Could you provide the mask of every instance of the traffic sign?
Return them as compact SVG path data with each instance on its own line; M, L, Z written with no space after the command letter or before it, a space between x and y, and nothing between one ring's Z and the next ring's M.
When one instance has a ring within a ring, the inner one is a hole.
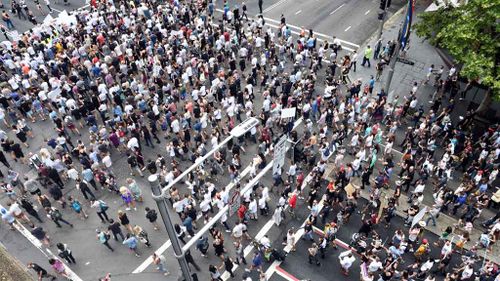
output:
M238 210L241 203L241 200L240 191L233 188L230 193L229 202L228 201L229 207L229 216L233 216L237 211Z
M273 162L273 175L277 173L279 173L280 169L284 166L285 162L286 150L286 144L287 136L283 134L274 147Z

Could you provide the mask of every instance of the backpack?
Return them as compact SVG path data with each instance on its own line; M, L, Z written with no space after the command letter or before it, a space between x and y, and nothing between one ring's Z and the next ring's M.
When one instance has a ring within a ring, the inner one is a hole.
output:
M157 214L155 210L151 210L147 213L146 217L151 221L155 221L157 218Z
M104 201L100 200L99 201L99 207L100 207L102 211L104 211L108 210L109 207L108 206Z
M81 210L81 204L77 201L73 201L71 206L75 212L79 213Z
M53 220L57 220L61 218L62 216L62 215L59 210L56 209L52 211L50 215L51 219Z

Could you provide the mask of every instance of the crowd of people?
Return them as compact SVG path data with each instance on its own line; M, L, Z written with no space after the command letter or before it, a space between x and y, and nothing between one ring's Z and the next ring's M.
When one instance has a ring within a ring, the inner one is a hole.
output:
M213 252L222 262L207 268L212 280L221 280L223 269L233 275L234 264L246 264L243 248L252 241L247 231L253 220L271 216L279 228L288 210L294 218L298 200L304 200L311 211L304 226L304 237L312 242L308 250L309 262L320 265L318 255L325 259L326 248L336 247L335 235L357 210L363 213L363 224L354 240L356 248L339 255L342 272L347 275L357 256L361 255L362 280L435 280L437 274L443 274L446 280L471 280L475 274L484 280L498 279L497 266L488 260L479 269L476 257L479 249L492 249L500 233L498 215L481 222L475 221L484 209L498 204L500 195L496 189L500 135L496 124L480 135L471 134L472 113L454 125L450 116L454 109L453 97L457 94L457 70L454 66L447 72L430 67L427 81L417 81L411 92L389 101L384 90L373 91L384 65L392 57L396 41L381 44L357 54L344 52L339 41L319 41L312 30L293 35L283 16L278 30L267 27L263 17L249 18L245 5L231 9L225 1L223 14L217 14L212 0L183 2L175 0L164 2L112 1L92 2L91 11L76 12L77 26L48 26L24 33L20 40L2 50L0 112L2 121L0 161L7 170L1 184L9 202L1 211L3 221L14 229L20 223L30 227L32 235L49 247L53 244L44 225L45 215L58 227L73 227L72 213L85 222L93 208L103 224L96 228L96 241L114 252L114 239L128 248L133 255L141 257L141 245L152 246L145 227L132 223L129 217L142 208L143 190L134 177L157 174L165 186L180 175L185 164L200 163L184 180L185 185L174 185L167 196L179 218L175 228L181 242L195 234L199 218L208 223L214 211L229 203L229 191L216 180L227 173L235 188L240 188L271 161L274 142L283 134L288 134L295 144L290 165L273 174L273 186L257 185L243 195L234 227L227 215L196 244L196 249L206 256L212 239ZM284 258L266 235L260 240L244 275L245 280L252 280L247 272L260 271L260 280L267 280L261 268L266 260ZM408 194L407 230L399 229L386 245L373 228L390 225L398 207L401 194ZM427 223L434 223L441 212L458 217L459 223L444 230L439 243L433 244L421 238ZM198 161L225 138L238 123L249 117L259 118L260 124L239 138L233 139L206 161ZM68 245L57 242L58 256L48 261L56 275L69 277L62 259L70 265L77 262ZM51 123L54 129L38 152L29 150L39 123ZM370 59L376 62L377 78L350 80L358 59L362 61L361 67L370 67ZM435 91L428 112L418 101L419 87L428 87L429 78L435 78ZM281 109L294 107L305 128L292 131L293 121L279 118ZM344 188L359 179L361 189L369 189L371 203L362 208L359 189L345 195ZM412 224L413 217L424 207L424 196L434 196L426 223ZM125 156L131 177L123 181L117 176L113 160ZM463 251L466 243L473 245L469 258L455 268L448 267L452 256ZM123 200L123 208L111 216L104 189ZM145 216L155 231L159 229L157 212L151 206L143 208ZM165 256L154 254L153 261L159 271L168 276ZM380 218L378 212L383 188L393 190ZM40 265L29 263L40 279L56 278ZM295 230L290 229L283 242L292 252L295 248ZM328 163L333 164L334 179L326 185L323 177ZM247 171L243 158L253 144L257 148ZM474 226L485 230L479 241L468 241ZM21 175L21 164L36 171L37 177ZM428 254L432 247L441 248L438 262ZM196 270L201 269L189 251L185 257ZM324 226L323 237L315 237L315 225ZM233 243L224 242L224 230L232 235ZM457 188L449 183L460 176L460 184ZM402 151L401 160L395 159L394 149ZM277 205L270 203L272 196L278 196ZM408 260L407 252L414 252L414 260ZM444 104L449 94L453 100Z

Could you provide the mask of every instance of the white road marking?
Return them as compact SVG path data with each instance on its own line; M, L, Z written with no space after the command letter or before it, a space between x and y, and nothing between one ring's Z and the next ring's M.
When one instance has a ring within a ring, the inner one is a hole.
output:
M370 14L370 10L367 10L365 13L366 16L369 12Z
M303 11L301 10L298 11L294 14L297 15L301 13Z
M53 8L51 7L53 11L57 11L55 12L61 13L62 11L55 8Z
M346 3L343 4L330 13L331 16L333 14L342 8L345 4Z
M266 13L278 6L287 1L288 0L281 0L276 3L263 10L263 13Z
M150 255L140 266L135 269L132 273L140 273L144 271L152 262L152 258ZM171 241L167 240L159 249L154 252L157 254L161 254L167 250L171 245ZM240 181L251 171L252 167L252 163L251 163L242 171L240 177ZM299 119L294 122L294 126L292 130L295 130L302 122L304 117L300 117ZM231 183L227 185L227 191L229 192L235 185L232 181ZM200 213L197 218L197 220L201 218L202 216ZM267 150L265 155L269 154L268 153ZM273 222L275 221L270 221ZM271 225L272 227L272 222ZM266 233L262 234L263 235Z
M32 235L30 231L29 231L20 223L16 221L13 226L32 244L38 249L48 258L52 258L60 260L57 255L55 255L51 252L49 248L43 247L42 243L36 238ZM78 281L84 281L80 277L73 272L62 260L61 262L63 263L64 267L65 270L71 279L71 280ZM1 206L0 204L0 208L4 208Z
M342 43L343 43L342 48L343 49L351 52L358 49L360 45L347 41L338 38L336 39ZM264 17L265 22L266 20L266 25L276 28L282 28L278 25L269 23L270 22L274 22L278 24L281 24L281 22L270 18ZM332 36L330 36L316 31L313 33L317 36L325 38L326 40L319 38L317 38L321 41L328 41L332 39ZM298 35L301 33L299 33L302 28L299 27L295 25L289 24L285 24L292 29L294 29L299 30L297 31L291 30L292 34L294 34ZM224 11L221 9L216 9L217 12L219 12L223 13ZM348 45L354 47L354 48L347 47L344 45Z
M153 261L151 256L149 256L146 260L135 269L132 273L140 273L144 271ZM161 246L154 252L158 255L159 255L163 253L171 246L171 242L169 238L162 246ZM243 170L240 176L240 181L250 172L252 164L250 164ZM228 193L235 185L232 181L227 187ZM202 216L200 213L197 218L197 220L201 218Z
M277 23L278 24L282 23L280 21L265 17L264 18L265 20L267 25L272 26L270 27L280 28L279 26L270 24L269 25L268 21ZM355 49L358 49L360 46L357 44L347 41L337 38L341 43L349 45L355 47ZM314 34L317 36L323 37L327 39L331 39L333 37L319 32L314 31ZM286 25L292 29L296 29L296 30L300 31L302 28L295 25L294 25L287 23ZM299 34L298 32L296 33L292 30L292 33L297 34ZM351 48L350 50L352 51L355 50ZM343 45L343 49L347 49L344 47ZM223 12L221 9L220 12Z
M274 224L274 220L271 218L258 233L253 240L259 241L271 228ZM280 265L282 261L274 261L272 265L268 269L265 273L268 280L275 271L276 271L276 267ZM307 218L296 232L294 236L295 244L299 241L301 237L304 233L304 226L307 222ZM313 171L311 171L306 177L302 185L301 191L313 180L312 175ZM244 257L247 257L254 247L251 243L244 250ZM224 281L230 280L230 275L226 270L221 276ZM323 197L318 204L319 209L318 213L322 210L325 197ZM292 250L291 246L287 246L283 249L287 254ZM288 203L283 209L283 212L286 212L289 207ZM233 267L233 272L238 268L238 264ZM327 160L334 154L330 152L330 154L327 158ZM297 189L293 192L297 194Z
M144 271L153 261L152 256L150 256L140 265L131 273L140 273ZM171 245L171 241L169 240L167 240L162 246L155 251L155 254L160 255L168 249Z
M350 26L346 28L345 31L346 32L353 26Z

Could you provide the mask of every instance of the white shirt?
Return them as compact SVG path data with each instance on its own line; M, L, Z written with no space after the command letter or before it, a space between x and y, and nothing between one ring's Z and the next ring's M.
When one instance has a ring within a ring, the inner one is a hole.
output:
M106 167L106 168L110 168L112 165L112 161L110 156L109 155L105 155L107 156L103 157L102 162Z
M137 138L133 137L128 141L127 146L130 149L135 148L139 148L139 146Z

